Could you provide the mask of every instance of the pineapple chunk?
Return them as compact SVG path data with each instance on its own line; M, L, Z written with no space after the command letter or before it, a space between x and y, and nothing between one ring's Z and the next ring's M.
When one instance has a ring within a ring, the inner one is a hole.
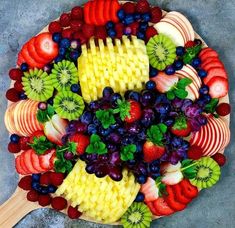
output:
M144 41L139 39L135 36L132 36L130 40L124 35L121 40L117 39L113 42L111 38L106 38L106 46L102 40L98 40L98 45L96 48L94 39L90 39L89 48L84 44L82 47L82 53L78 60L78 71L82 94L85 101L88 102L96 100L102 96L102 90L107 86L111 86L114 90L116 92L123 94L128 89L133 89L142 90L145 82L149 80L149 61Z
M123 179L118 182L113 181L110 177L98 178L93 174L86 173L85 168L85 164L83 161L79 160L75 165L73 169L66 178L56 191L56 195L62 195L69 201L73 207L78 206L80 211L84 213L85 215L103 223L110 223L118 221L132 203L140 189L140 185L136 182L133 174L127 170L123 170Z

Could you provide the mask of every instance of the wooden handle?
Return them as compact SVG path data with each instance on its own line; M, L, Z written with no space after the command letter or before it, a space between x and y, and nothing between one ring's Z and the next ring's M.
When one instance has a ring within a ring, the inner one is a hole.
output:
M27 201L26 196L26 192L17 188L14 194L5 203L0 206L0 227L5 228L10 228L17 224L23 217L33 210L39 207L36 203L31 202Z

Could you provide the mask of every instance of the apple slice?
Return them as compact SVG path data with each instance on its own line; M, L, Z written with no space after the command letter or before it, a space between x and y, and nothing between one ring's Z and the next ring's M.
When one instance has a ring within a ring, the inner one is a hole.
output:
M14 121L13 112L12 110L14 110L14 108L17 104L17 101L16 103L12 103L7 109L5 113L4 118L5 125L8 131L12 134L17 132L17 130L16 130Z
M171 38L172 42L174 42L176 46L184 46L184 39L182 35L179 30L169 23L160 21L160 22L155 24L154 27L158 32L159 33L161 33Z
M17 130L20 134L22 136L28 136L29 133L28 132L25 128L24 129L21 122L22 114L22 106L24 105L24 101L23 100L19 102L18 103L15 107L14 112L13 110L14 114L14 122Z
M198 75L197 71L190 65L188 63L184 68L184 70L192 76L197 83L198 87L200 88L202 84L202 82L199 76Z
M27 132L27 136L29 136L34 132L33 127L31 121L28 117L32 112L33 114L32 105L35 102L31 100L28 100L23 103L22 102L22 107L21 112L18 118L20 118L22 129L23 129Z
M196 80L194 76L193 77L191 73L191 76L187 71L186 73L185 69L183 69L179 71L176 71L178 75L179 74L183 75L183 76L188 78L192 80L192 83L190 84L194 84L199 91L200 85L200 81Z
M204 138L202 143L201 145L202 151L203 149L203 154L206 155L206 152L209 147L214 141L214 135L213 128L212 130L210 123L209 125L209 121L205 126L206 132L207 132L205 138Z
M224 142L221 146L220 151L224 149L228 144L230 140L230 132L229 128L225 122L220 118L216 119L216 120L218 123L220 128L222 128L224 132L223 131L224 135Z
M168 162L166 163L162 163L160 167L160 170L161 174L165 173L169 173L179 171L181 168L181 162L179 162L175 165L172 164Z
M206 85L212 78L217 76L227 79L228 77L226 72L224 68L211 68L207 73L207 78L206 76L203 80Z

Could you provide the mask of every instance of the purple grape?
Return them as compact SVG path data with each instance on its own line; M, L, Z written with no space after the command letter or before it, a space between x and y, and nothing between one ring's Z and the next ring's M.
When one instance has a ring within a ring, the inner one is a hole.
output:
M197 120L200 124L201 125L203 126L206 125L208 121L206 117L202 115L199 115L197 118Z
M154 107L157 112L161 114L165 115L170 112L171 107L170 106L168 103L158 103L160 104L156 104L155 107Z
M72 160L74 158L74 154L71 152L68 151L64 153L64 158L67 160Z
M86 160L90 162L92 162L96 161L98 157L97 154L86 154Z
M116 144L120 143L121 138L119 134L112 132L114 133L111 133L108 137L108 138L110 141L112 143Z
M80 118L81 122L81 123L86 124L87 124L87 125L91 123L93 119L93 114L91 112L87 111L85 111Z
M180 158L176 152L173 152L171 155L170 160L169 160L172 165L176 165L180 160Z
M44 66L43 71L44 71L49 74L50 74L53 67L52 64L48 64Z
M38 108L41 110L46 110L47 108L47 103L43 102L41 102L38 104Z
M121 161L119 152L115 152L111 154L109 159L109 163L114 166L116 166L121 165L122 161Z
M184 112L186 116L190 118L194 118L198 116L202 113L202 109L198 106L200 105L194 104L192 105L187 107Z
M153 92L146 90L145 89L142 93L140 100L141 104L145 107L153 103L154 103L155 97L153 93Z
M174 119L173 118L169 118L165 120L164 123L168 126L172 126L174 123Z
M147 175L147 168L145 164L143 163L139 163L139 166L138 164L137 168L141 174L146 175Z
M87 130L87 125L83 123L77 123L76 126L76 131L79 133L85 133Z
M140 127L138 123L137 122L133 122L135 123L127 124L125 127L126 131L131 134L138 134L140 131Z
M191 119L190 122L192 129L192 131L199 131L201 127L201 125L198 121L197 119Z
M92 101L92 103L91 101L89 105L88 105L90 110L93 111L97 111L100 107L99 101Z
M119 168L115 167L111 167L109 170L109 174L110 178L114 180L115 181L121 181L123 177L122 174L121 170Z
M88 164L85 169L88 174L92 174L95 173L96 167L97 166L93 163L89 164Z
M95 173L96 177L101 178L105 177L108 173L109 171L107 166L102 164L101 164L97 167L96 168Z
M169 101L166 96L165 94L160 94L158 95L157 95L155 100L155 104L164 103L169 103Z
M183 112L184 112L187 107L192 105L193 104L192 100L188 99L185 99L183 102L181 109Z
M104 155L99 155L98 157L98 161L105 162L109 160L109 158L107 154L102 154Z
M149 108L145 108L147 109L144 109L142 114L141 123L144 127L147 127L151 125L151 124L155 119L155 114L153 110Z
M176 150L177 155L182 158L183 157L184 157L186 153L185 149L181 148L178 148L180 149Z
M117 146L111 143L107 143L107 148L109 152L113 152L117 151Z
M181 108L183 104L183 100L181 99L175 98L177 99L174 99L171 103L172 107L175 109L180 109Z

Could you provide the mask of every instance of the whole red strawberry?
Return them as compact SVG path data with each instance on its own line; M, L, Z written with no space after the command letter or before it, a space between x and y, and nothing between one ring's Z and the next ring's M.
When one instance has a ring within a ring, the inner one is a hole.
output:
M201 158L203 156L202 149L202 148L198 146L193 145L191 146L190 146L188 151L187 154L189 159L197 160Z
M135 13L136 6L135 3L129 2L125 2L127 3L123 4L122 8L125 12L127 14L131 14Z
M137 3L136 7L136 11L139 13L146 13L150 11L150 6L147 0L139 0Z
M146 162L151 162L160 158L165 152L165 147L163 146L156 145L153 143L149 141L148 141L146 142L145 142L143 146L144 160Z
M60 23L57 21L53 21L55 22L51 22L49 25L48 29L51 34L55 33L59 33L63 31L62 30Z
M71 11L71 18L74 19L83 20L83 8L79 6L74 7Z
M221 116L225 116L229 114L230 114L231 110L231 108L230 104L226 103L220 103L216 108L216 110L217 114Z
M63 13L60 17L60 21L59 19L60 23L60 25L63 27L68 27L70 25L71 15L67 13Z
M177 135L175 136L185 137L189 135L191 131L191 127L190 122L185 118L187 117L181 116L177 118L176 119L174 125L170 128L172 134Z
M147 28L146 32L146 36L144 37L146 37L146 41L148 42L150 38L158 34L156 29L152 26L151 26Z
M150 13L151 11L151 22L153 23L157 23L161 20L162 16L162 12L161 8L157 7L152 7Z
M220 165L218 166L224 166L226 162L226 158L224 154L218 153L217 153L211 157Z
M95 35L95 26L93 25L83 24L82 28L82 32L84 36L88 39Z
M72 142L76 143L77 147L76 148L77 153L81 155L84 154L87 147L90 143L90 140L88 136L81 134L77 133L73 135L69 138L70 142Z

